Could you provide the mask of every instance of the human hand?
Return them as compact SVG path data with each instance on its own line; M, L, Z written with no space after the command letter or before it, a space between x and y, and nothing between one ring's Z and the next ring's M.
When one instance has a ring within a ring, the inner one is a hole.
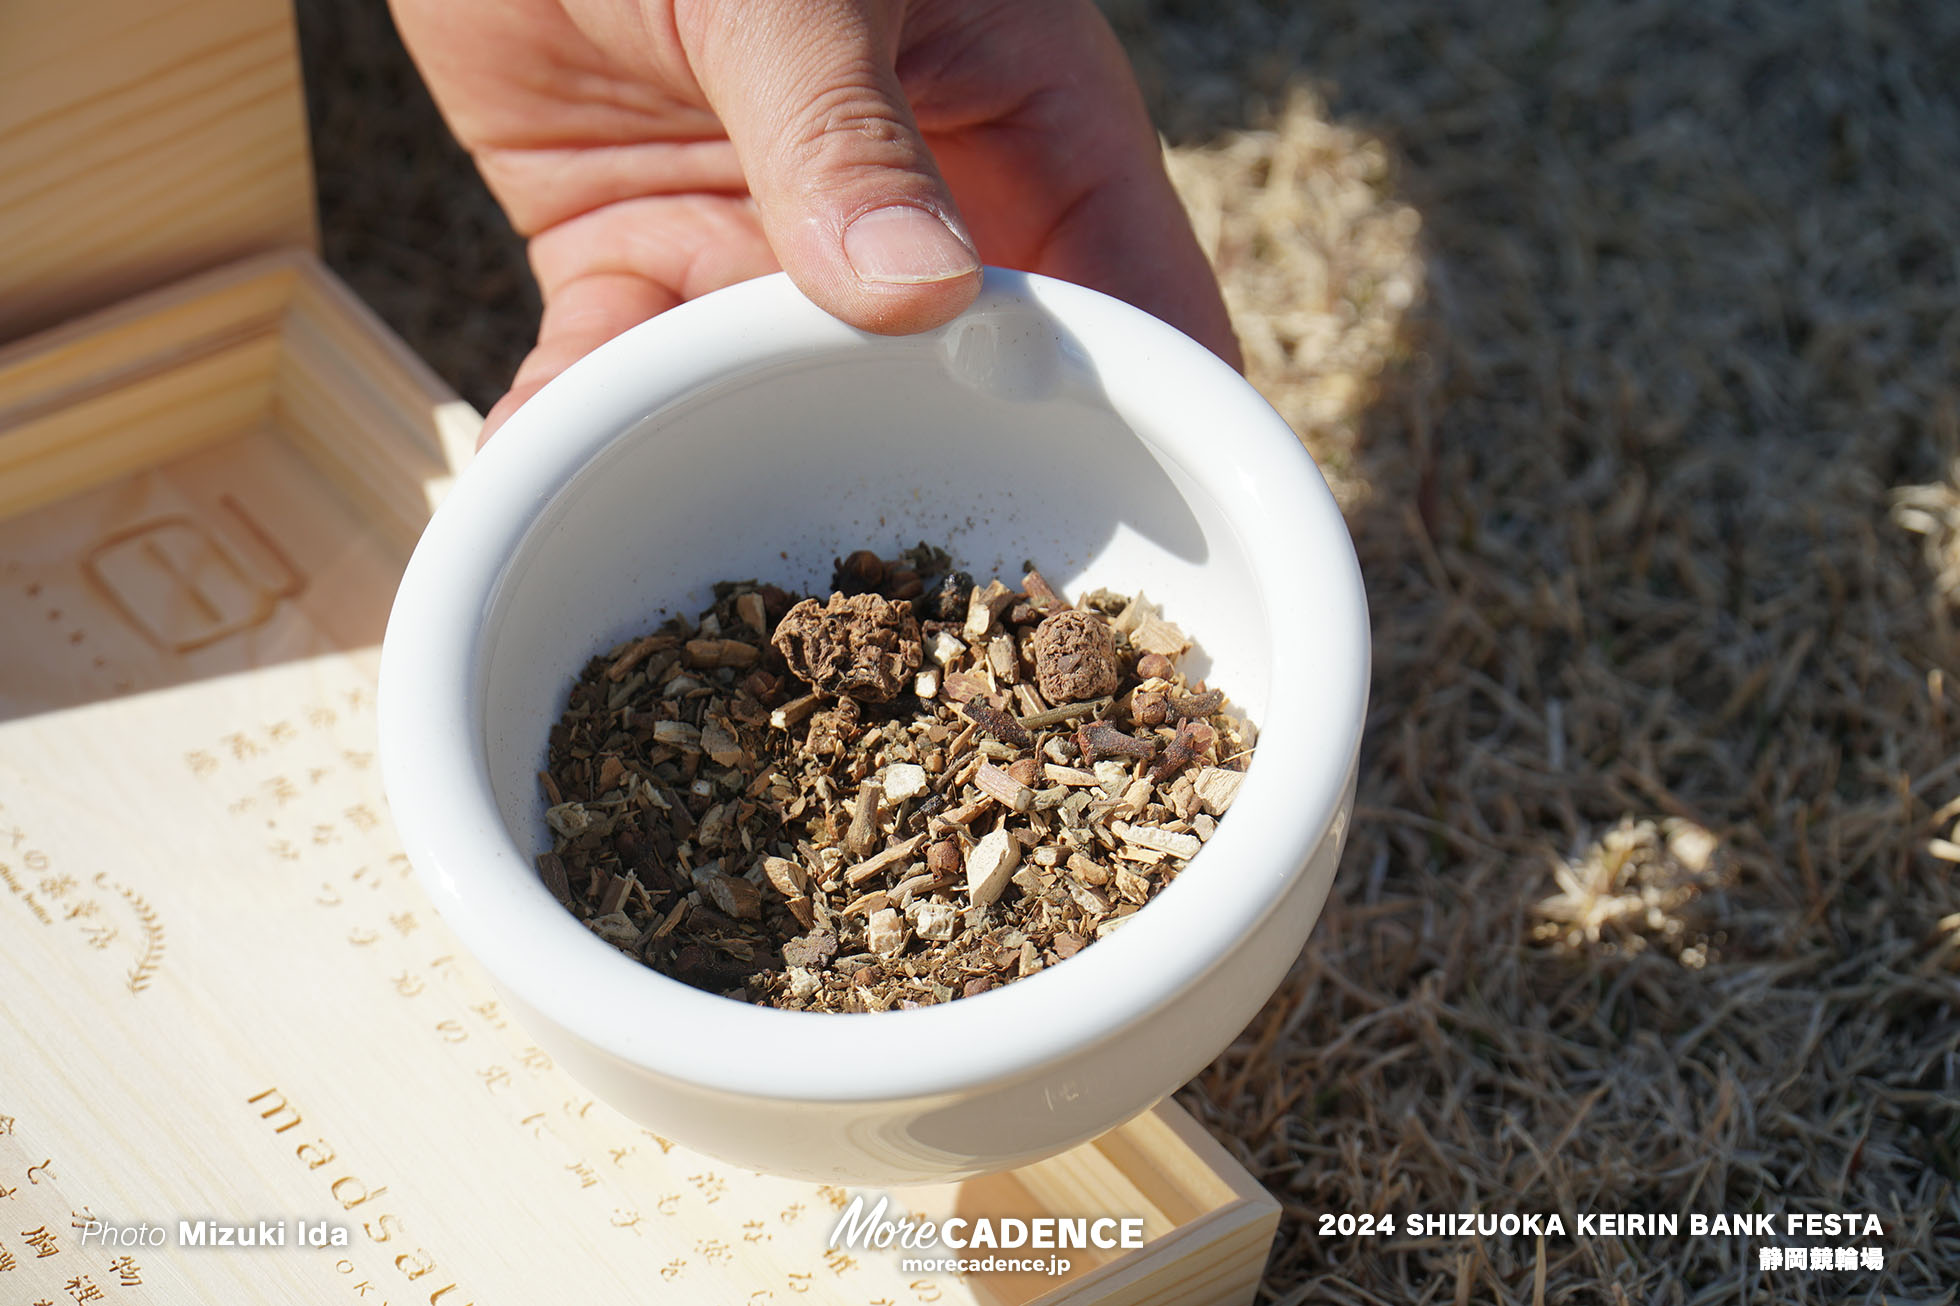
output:
M977 296L982 260L1075 281L1124 299L1178 326L1236 365L1238 349L1215 281L1163 169L1157 141L1120 45L1087 0L487 0L392 0L396 22L443 113L529 247L545 303L538 342L485 424L486 437L524 400L578 358L625 329L698 294L782 268L817 305L859 328L890 334L924 330L951 320Z

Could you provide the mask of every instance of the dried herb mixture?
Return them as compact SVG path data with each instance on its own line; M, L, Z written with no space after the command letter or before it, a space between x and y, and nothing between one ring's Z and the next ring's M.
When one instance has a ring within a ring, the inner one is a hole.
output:
M722 582L710 610L614 648L587 664L551 737L544 786L554 847L538 861L549 890L599 936L661 972L705 990L775 1007L825 1011L887 1010L968 997L1062 961L1122 925L1195 856L1233 799L1252 746L1252 727L1224 711L1224 696L1177 671L1188 639L1144 598L1097 590L1071 606L1030 565L1018 589L953 570L945 553L922 544L889 561L865 549L837 562L828 599L799 598L769 584Z

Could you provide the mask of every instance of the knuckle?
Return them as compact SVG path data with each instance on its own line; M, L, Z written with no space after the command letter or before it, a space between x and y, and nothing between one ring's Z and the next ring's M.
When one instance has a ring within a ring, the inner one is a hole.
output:
M836 158L841 162L866 163L905 166L913 162L918 155L917 136L906 112L867 78L831 82L808 99L785 141L793 152L801 157Z

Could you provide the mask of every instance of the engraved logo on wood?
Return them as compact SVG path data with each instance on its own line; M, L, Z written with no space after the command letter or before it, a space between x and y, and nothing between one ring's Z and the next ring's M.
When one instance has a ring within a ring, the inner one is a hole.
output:
M272 618L280 602L301 595L308 580L259 522L234 498L225 494L218 501L238 530L252 544L256 562L204 523L181 513L163 516L115 531L89 550L80 567L85 577L111 608L151 643L168 654L185 654L264 625Z

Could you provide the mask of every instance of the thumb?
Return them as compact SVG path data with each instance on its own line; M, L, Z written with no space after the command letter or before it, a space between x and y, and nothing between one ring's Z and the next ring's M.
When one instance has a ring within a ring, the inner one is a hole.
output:
M903 6L898 0L769 0L740 6L699 0L675 5L676 26L696 79L735 147L770 245L790 277L818 306L862 329L895 335L946 323L974 300L980 285L980 261L913 117L894 70Z

